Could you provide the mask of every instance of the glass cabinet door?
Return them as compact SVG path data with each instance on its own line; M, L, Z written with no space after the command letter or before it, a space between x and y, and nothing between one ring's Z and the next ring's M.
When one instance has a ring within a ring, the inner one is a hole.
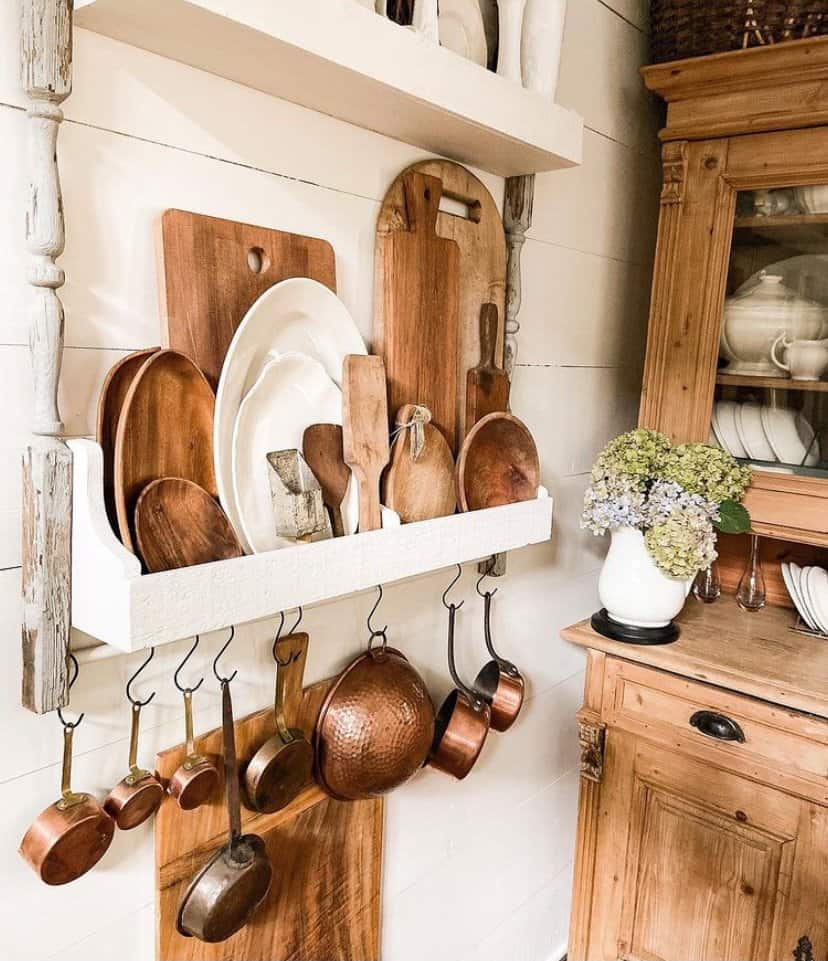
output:
M828 477L828 185L743 191L738 194L719 347L719 357L710 439L740 459L762 469L819 478Z

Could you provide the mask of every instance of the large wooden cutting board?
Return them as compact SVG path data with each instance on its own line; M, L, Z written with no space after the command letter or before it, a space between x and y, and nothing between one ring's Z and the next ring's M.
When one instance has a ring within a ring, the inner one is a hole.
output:
M235 331L250 307L263 292L280 281L295 277L311 278L336 291L335 254L330 244L324 240L173 209L169 209L161 216L158 242L161 327L166 336L165 345L187 354L202 370L215 390L227 348Z
M274 867L274 878L269 895L250 925L222 944L210 945L178 935L175 924L180 898L193 875L228 838L222 774L220 787L209 805L184 813L169 796L163 803L156 819L157 958L166 961L262 961L298 961L311 958L343 961L379 959L383 814L383 799L341 803L329 798L314 784L283 810L272 814L255 814L242 807L242 829L262 836ZM237 751L241 767L276 730L272 707L236 722ZM291 712L290 723L310 736L323 701L333 682L329 680L305 688L295 715ZM157 755L156 766L161 778L169 778L186 756L183 744ZM222 735L219 728L198 739L195 746L200 753L221 754Z
M408 228L402 179L411 171L439 178L443 196L464 206L469 216L442 211L438 212L436 231L439 237L455 241L459 250L459 297L456 360L456 424L457 450L465 434L466 373L479 362L481 348L479 332L480 309L483 303L494 303L498 310L495 357L498 367L503 365L506 268L506 246L501 214L494 199L484 184L461 164L443 160L429 160L415 164L397 177L387 192L380 211L377 225L375 319L376 329L381 332L386 323L385 306L382 292L388 282L389 265L386 256L390 234ZM392 416L397 408L391 401L390 407Z

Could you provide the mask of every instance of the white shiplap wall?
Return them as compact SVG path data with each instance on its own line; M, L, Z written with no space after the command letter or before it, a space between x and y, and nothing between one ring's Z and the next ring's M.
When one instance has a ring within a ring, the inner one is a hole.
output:
M495 604L495 637L528 675L530 696L518 725L506 736L493 735L478 768L463 785L427 771L387 800L382 951L388 961L414 958L539 961L560 957L565 947L577 785L574 713L581 701L582 654L558 640L558 630L592 610L603 545L578 531L579 503L594 450L636 418L659 180L653 108L643 93L636 69L644 61L646 0L569 0L559 100L583 113L587 125L583 167L538 177L533 228L524 250L524 310L512 404L538 438L545 483L557 498L554 542L513 555ZM59 150L68 228L64 298L67 314L62 407L69 434L91 433L98 389L108 368L123 352L159 341L152 225L160 210L174 206L324 237L335 245L340 293L367 339L371 337L374 223L387 184L421 151L79 30L75 50L75 91L67 103ZM150 825L118 836L103 863L81 882L52 890L36 882L15 851L28 822L58 794L61 736L55 717L34 717L19 707L19 455L32 402L26 344L22 186L25 168L24 102L17 86L17 1L0 0L0 617L5 649L0 664L0 715L4 752L0 788L0 956L17 959L150 959L153 955L153 857ZM72 701L88 715L76 736L75 786L103 793L125 773L128 715L120 692L139 658L86 662ZM444 662L445 623L439 597L447 577L437 575L389 588L381 615L440 700L449 687ZM360 596L309 611L304 622L311 633L308 681L333 674L363 645L370 596ZM181 709L170 678L183 645L160 650L145 679L159 694L146 713L142 757L181 739ZM231 656L240 673L235 692L239 714L268 704L272 696L268 623L240 629ZM468 600L459 620L461 665L472 675L482 660L481 605L468 568L459 589ZM200 727L219 723L219 692L209 679L195 704ZM204 638L200 668L205 670L222 637ZM503 181L483 176L498 201Z

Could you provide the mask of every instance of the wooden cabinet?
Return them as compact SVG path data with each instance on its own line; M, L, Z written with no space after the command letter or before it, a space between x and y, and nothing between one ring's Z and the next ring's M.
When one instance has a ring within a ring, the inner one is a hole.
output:
M569 957L575 961L779 961L796 957L828 960L828 719L697 680L727 678L740 656L753 655L755 678L746 667L744 687L754 691L764 663L775 659L777 675L767 672L767 689L795 702L822 704L822 714L828 712L825 662L814 667L811 692L784 680L783 673L800 671L816 649L800 652L785 634L773 643L723 629L713 644L696 644L710 612L684 626L683 637L672 649L633 651L639 664L618 655L631 649L594 634L586 622L564 631L565 637L590 648L584 705L579 715L582 756L578 835ZM729 642L737 648L717 661L715 647Z
M717 426L714 415L721 403L745 409L745 417L755 416L758 438L743 450L731 424L732 452L755 465L754 482L746 500L757 532L790 541L828 547L828 374L817 382L784 376L771 362L737 368L721 332L726 298L746 289L762 270L785 279L785 286L804 299L828 303L825 261L828 247L828 181L828 38L649 67L643 71L647 85L668 102L667 127L662 131L664 176L640 423L682 441L708 441ZM797 441L765 443L759 408L787 411L795 430L809 438L800 453ZM825 208L802 188L819 187ZM805 337L826 337L828 331L815 329Z

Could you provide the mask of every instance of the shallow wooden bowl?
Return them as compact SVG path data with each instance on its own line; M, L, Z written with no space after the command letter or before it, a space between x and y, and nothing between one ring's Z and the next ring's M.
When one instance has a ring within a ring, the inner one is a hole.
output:
M538 452L530 432L522 421L508 413L495 412L481 419L467 435L458 458L456 474L458 497L461 510L465 512L530 500L537 497L540 473Z

